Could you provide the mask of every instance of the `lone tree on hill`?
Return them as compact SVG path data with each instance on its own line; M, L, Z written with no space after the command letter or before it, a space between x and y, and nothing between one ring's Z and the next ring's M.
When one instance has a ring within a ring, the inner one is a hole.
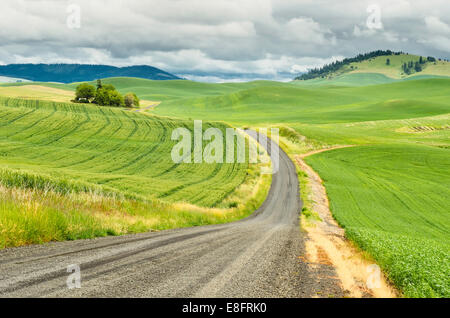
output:
M94 98L96 94L95 87L86 83L84 83L77 86L75 95L75 101L81 103L90 103Z
M128 93L125 99L112 84L102 84L101 80L97 80L97 90L94 86L87 83L83 83L77 86L76 91L76 96L74 102L83 103L94 103L101 106L126 107L139 106L139 98L133 93Z

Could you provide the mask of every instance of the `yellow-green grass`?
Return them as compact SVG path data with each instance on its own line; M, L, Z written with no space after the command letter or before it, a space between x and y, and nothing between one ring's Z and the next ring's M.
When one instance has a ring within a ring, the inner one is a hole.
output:
M417 74L426 75L449 76L450 76L450 62L444 61L436 61L436 63L428 63L426 67L424 68L422 72L421 72Z
M39 84L31 83L14 83L12 84L0 85L0 96L7 98L14 98L34 100L40 100L58 102L65 102L70 103L75 97L75 90L76 85L66 87L64 84L55 84L43 83ZM140 107L143 108L159 104L159 101L152 101L144 99L140 101ZM124 94L129 92L127 90Z
M450 189L450 158L448 149L423 145L407 144L391 144L354 147L329 151L308 157L306 161L319 173L324 181L330 201L330 207L335 218L346 231L347 236L354 241L363 249L369 252L385 271L389 277L407 297L450 297L450 213L449 209Z
M57 88L49 87L41 85L28 84L30 85L10 86L6 86L0 87L0 96L14 98L30 99L49 100L57 102L70 102L70 100L74 99L74 93L70 91Z
M400 54L402 55L381 56L360 62L351 63L350 65L346 67L347 72L352 66L356 69L350 72L355 73L377 73L385 75L391 78L398 79L409 75L404 74L402 69L402 65L411 61L414 63L419 61L420 56L408 54ZM387 65L386 62L389 57L390 65Z
M0 97L0 183L5 187L15 190L4 196L0 215L1 237L2 247L56 240L89 237L107 234L120 234L231 221L246 216L261 204L268 190L269 178L261 179L257 165L245 163L202 164L174 163L171 157L172 147L178 142L171 140L172 129L184 127L192 131L193 125L192 121L163 118L111 108L88 105ZM73 207L72 201L90 200L89 195L102 198L107 203L106 208L98 213L90 209L89 205L82 208ZM229 126L222 123L204 122L203 128L216 127L223 130ZM110 205L116 202L136 207L136 211ZM17 193L25 193L19 201L13 195ZM32 196L33 205L28 209L28 197ZM51 193L45 201L37 200L42 195L47 198L46 193ZM107 221L109 209L111 213L111 220Z
M0 181L0 248L11 247L57 241L94 238L110 235L119 235L186 227L232 222L243 218L249 215L261 205L267 195L271 181L271 175L265 175L259 178L257 167L252 166L249 171L249 175L244 183L227 199L225 203L233 202L233 208L206 208L184 203L169 203L158 200L135 200L93 191L61 193L54 190L51 184L45 189L25 188L6 186Z
M0 99L0 114L0 165L13 170L27 172L35 172L53 179L66 179L101 186L106 189L145 199L159 198L168 201L183 201L204 206L216 206L235 188L243 182L248 163L203 164L173 163L170 152L177 141L170 140L173 129L180 127L192 128L193 122L164 119L116 109L85 105L56 103L14 99ZM227 126L220 123L204 123L204 129L214 126L224 130Z

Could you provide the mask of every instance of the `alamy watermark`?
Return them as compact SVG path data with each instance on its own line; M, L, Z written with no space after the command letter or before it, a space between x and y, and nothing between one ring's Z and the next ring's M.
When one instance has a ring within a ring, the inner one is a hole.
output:
M67 278L66 283L68 289L81 288L81 273L80 266L77 264L72 264L67 267L67 272L72 274L70 274Z
M367 28L371 30L378 29L382 29L383 25L381 21L381 7L377 4L372 4L367 7L367 13L369 13L366 23Z
M66 20L66 24L69 29L80 29L81 27L81 9L80 5L72 3L67 6L66 11L68 15Z
M211 127L203 131L203 124L201 120L195 120L194 125L193 134L188 128L182 127L177 128L172 131L171 139L179 142L172 148L171 157L174 163L245 163L247 158L249 163L255 163L272 164L272 169L263 167L261 172L264 174L277 173L279 168L279 150L278 146L279 138L279 130L276 128L270 128L270 136L268 128L261 128L256 131L252 130L245 131L241 129L229 128L225 128L225 137L222 129ZM246 143L246 135L253 139ZM270 155L270 159L265 153L266 150ZM259 148L262 147L263 151Z

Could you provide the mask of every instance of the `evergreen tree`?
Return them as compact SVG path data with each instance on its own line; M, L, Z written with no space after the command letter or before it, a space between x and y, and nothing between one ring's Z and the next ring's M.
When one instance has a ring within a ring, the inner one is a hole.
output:
M420 62L416 62L415 67L415 71L417 72L421 72L422 70L422 66L421 68Z

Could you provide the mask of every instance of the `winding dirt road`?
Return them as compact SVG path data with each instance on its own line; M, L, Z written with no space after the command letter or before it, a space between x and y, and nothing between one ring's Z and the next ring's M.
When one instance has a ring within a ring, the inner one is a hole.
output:
M272 186L266 201L251 217L234 223L134 235L55 243L17 248L0 251L0 297L235 297L325 297L343 295L332 267L325 264L312 265L303 261L304 249L304 238L299 226L299 215L301 208L296 170L294 164L280 148L279 169L273 176ZM81 269L81 288L68 289L66 282L68 277L67 266L77 263ZM269 141L268 152L277 145Z

